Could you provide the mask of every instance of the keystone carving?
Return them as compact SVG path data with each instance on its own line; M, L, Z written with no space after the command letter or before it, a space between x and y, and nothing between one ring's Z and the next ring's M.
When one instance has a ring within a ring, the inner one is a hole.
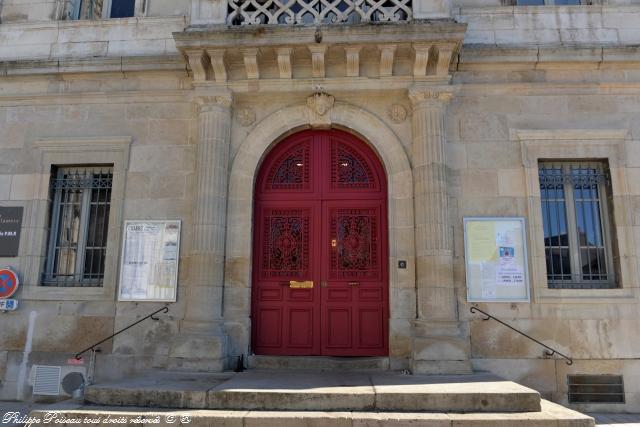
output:
M325 93L317 93L307 98L307 105L312 111L321 116L325 115L333 106L335 101L334 97Z
M329 128L331 125L331 119L329 114L327 114L334 106L335 99L333 96L320 92L314 94L307 99L307 105L309 113L309 122L312 128Z

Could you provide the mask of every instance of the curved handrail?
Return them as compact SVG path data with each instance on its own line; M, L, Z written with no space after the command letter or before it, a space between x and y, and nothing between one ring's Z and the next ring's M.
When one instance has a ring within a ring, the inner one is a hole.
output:
M492 319L529 339L535 342L545 348L545 354L548 356L552 356L556 354L562 357L568 365L572 365L574 361L570 357L565 355L534 338L517 329L497 318L474 306L470 307L470 313L479 312L488 317L482 320L488 320Z
M106 338L79 352L74 356L76 360L80 360L82 355L88 351L93 350L99 345L103 343L136 325L149 318L153 320L160 320L153 316L161 312L168 313L169 311L168 305L160 309L159 309L137 321L122 329L116 332L110 336Z

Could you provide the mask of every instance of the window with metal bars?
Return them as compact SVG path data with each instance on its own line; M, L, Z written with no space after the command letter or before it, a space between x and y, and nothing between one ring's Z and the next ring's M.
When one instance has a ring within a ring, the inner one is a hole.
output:
M49 243L42 285L46 286L71 287L100 287L103 283L113 175L112 166L94 166L92 167L70 167L58 168L52 172L50 191L52 203L51 208Z
M609 213L610 178L606 162L539 162L539 173L546 262L548 284L550 288L615 288L614 272L612 264L612 248L610 236Z

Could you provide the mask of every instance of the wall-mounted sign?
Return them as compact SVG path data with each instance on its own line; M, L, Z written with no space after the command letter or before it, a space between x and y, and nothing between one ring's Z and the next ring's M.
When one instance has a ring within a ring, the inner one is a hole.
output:
M20 233L23 215L23 207L0 207L0 257L17 257L19 251Z
M1 299L0 302L0 311L15 311L18 307L18 301L14 299Z
M466 262L467 298L468 302L526 302L530 301L525 225L525 219L520 217L504 218L480 218L464 218L465 256Z
M0 299L5 299L9 298L14 295L18 288L19 284L19 280L17 274L10 269L6 268L4 269L0 269Z
M176 302L181 222L177 220L170 221L125 221L125 229L119 283L118 301L153 301Z

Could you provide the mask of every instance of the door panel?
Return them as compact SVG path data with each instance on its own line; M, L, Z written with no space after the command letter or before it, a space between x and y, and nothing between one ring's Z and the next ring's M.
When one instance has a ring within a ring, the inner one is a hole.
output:
M362 356L386 355L388 351L388 253L386 235L386 179L381 165L374 152L355 137L344 132L333 131L304 131L286 138L269 153L262 164L256 184L254 219L254 242L252 300L252 347L255 354ZM305 287L304 281L313 281L313 288Z
M385 262L387 258L383 210L384 202L380 200L340 200L336 201L323 201L322 218L323 265L322 277L326 277L327 287L322 289L321 317L328 320L323 329L329 333L323 335L323 352L343 356L386 355L388 346L387 307L387 286ZM348 336L355 338L345 345L335 345L338 341L332 335L347 336L345 331L349 331Z
M259 204L256 213L256 222L259 226L259 233L255 233L256 238L254 256L253 313L260 313L259 317L254 316L253 339L255 353L261 354L286 355L310 355L319 353L320 306L318 281L320 268L317 261L318 251L312 243L318 239L320 223L319 202L310 201L290 202L286 203L271 201L267 201ZM314 287L309 289L294 288L290 287L290 281L314 281ZM266 310L274 311L280 310L279 316L261 314Z
M352 337L352 309L348 306L339 307L331 306L322 311L326 320L326 327L322 330L326 331L324 337L323 354L331 354L336 351L347 350L353 346Z

